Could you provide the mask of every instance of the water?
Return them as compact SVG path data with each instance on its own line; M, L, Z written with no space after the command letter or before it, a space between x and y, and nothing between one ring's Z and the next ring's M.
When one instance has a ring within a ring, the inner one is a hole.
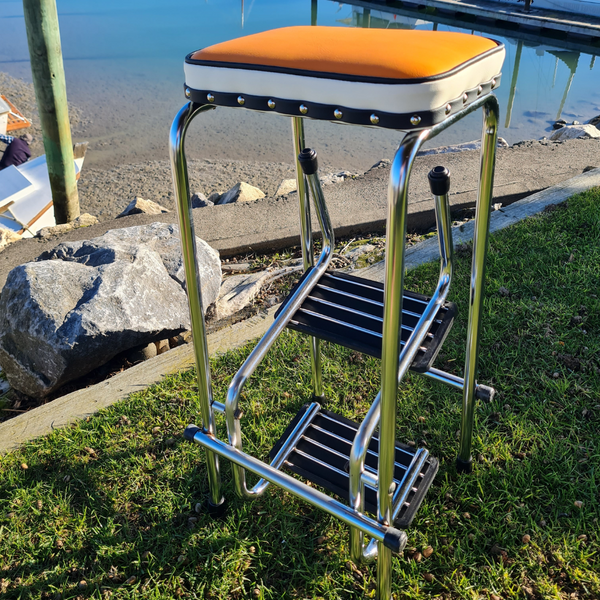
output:
M239 36L288 25L311 24L311 0L175 0L103 0L58 0L58 7L69 100L83 109L85 123L75 131L75 138L91 141L87 162L91 165L106 166L166 158L168 129L173 117L185 100L182 92L184 56L192 50ZM531 44L493 34L507 45L502 84L498 92L502 112L500 134L511 143L524 139L536 139L549 134L553 121L560 117L583 122L600 113L600 60L585 52L561 49L558 42ZM196 157L285 162L290 161L289 119L232 109L219 109L196 120L189 143L190 154ZM307 141L321 150L331 164L350 169L365 169L378 159L391 156L402 134L323 123L307 122ZM0 70L30 80L29 60L21 1L0 0ZM319 25L349 26L364 25L363 9L328 0L319 0L316 16ZM398 15L372 10L369 26L471 31ZM481 117L474 114L436 139L435 145L458 143L480 137Z

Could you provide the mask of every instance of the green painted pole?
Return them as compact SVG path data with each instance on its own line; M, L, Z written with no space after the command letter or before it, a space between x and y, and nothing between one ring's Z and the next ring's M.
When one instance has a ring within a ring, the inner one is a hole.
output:
M73 154L72 142L67 103L66 88L57 11L55 0L23 0L24 11L33 80L42 130L56 220L57 224L67 223L78 217L80 213Z

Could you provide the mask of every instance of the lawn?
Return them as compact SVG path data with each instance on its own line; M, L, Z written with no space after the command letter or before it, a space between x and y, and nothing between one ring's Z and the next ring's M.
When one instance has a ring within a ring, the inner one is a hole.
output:
M477 405L474 441L475 472L467 476L454 472L461 399L459 392L411 374L401 386L398 399L397 438L426 445L440 461L440 471L409 532L408 550L394 560L393 590L398 599L600 598L600 433L600 189L595 189L493 236L490 244L479 380L498 389L493 403ZM0 595L4 598L270 598L356 598L374 595L375 566L353 566L348 557L348 531L339 522L274 487L253 503L234 497L228 462L222 461L228 511L221 520L212 520L203 510L207 489L202 448L182 440L185 425L198 421L194 373L184 371L76 425L32 442L18 451L0 457ZM292 332L284 334L246 387L242 405L245 450L263 459L310 393L310 366L306 339ZM364 415L378 388L379 372L377 360L323 343L326 408L358 421ZM459 315L435 366L460 374L467 313L470 248L460 248L452 300L458 304ZM215 395L222 402L230 377L250 350L251 345L212 360ZM407 274L408 288L430 293L437 279L437 265L427 265Z

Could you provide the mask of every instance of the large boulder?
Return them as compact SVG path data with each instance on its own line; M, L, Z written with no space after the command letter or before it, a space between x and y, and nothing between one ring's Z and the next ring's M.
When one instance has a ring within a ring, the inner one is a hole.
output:
M174 336L190 327L178 227L171 224L155 223L150 225L109 231L103 236L86 241L62 243L52 250L41 255L37 261L19 266L10 272L0 298L0 363L12 387L30 396L44 397L68 381L81 377L125 350ZM204 308L216 301L220 289L221 271L218 253L196 237Z

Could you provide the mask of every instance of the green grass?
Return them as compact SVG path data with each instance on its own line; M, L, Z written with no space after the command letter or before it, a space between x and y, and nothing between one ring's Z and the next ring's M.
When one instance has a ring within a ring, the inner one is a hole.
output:
M438 476L411 527L407 552L394 559L393 588L397 598L517 598L596 599L600 597L599 523L600 308L600 190L594 190L492 237L490 245L479 379L498 388L496 400L477 408L474 441L475 473L458 477L454 469L461 398L458 392L410 374L399 390L397 439L425 444L441 462ZM219 521L194 508L207 497L203 449L182 440L184 426L198 420L193 372L178 374L79 424L27 444L22 450L0 457L0 596L7 598L355 598L373 595L374 566L353 568L348 561L348 532L339 522L274 487L253 503L234 497L227 461L221 462L229 512ZM285 333L248 384L243 397L245 449L263 459L292 416L309 397L310 369L306 342L300 335ZM357 420L363 416L379 385L378 361L324 343L327 408ZM465 327L470 258L464 250L459 257L452 300L459 304L459 316L436 365L460 374ZM227 383L251 346L219 357L212 365L216 398L223 401ZM437 266L431 264L407 275L407 285L418 291L430 292L437 278ZM418 553L430 545L434 554L419 561Z

